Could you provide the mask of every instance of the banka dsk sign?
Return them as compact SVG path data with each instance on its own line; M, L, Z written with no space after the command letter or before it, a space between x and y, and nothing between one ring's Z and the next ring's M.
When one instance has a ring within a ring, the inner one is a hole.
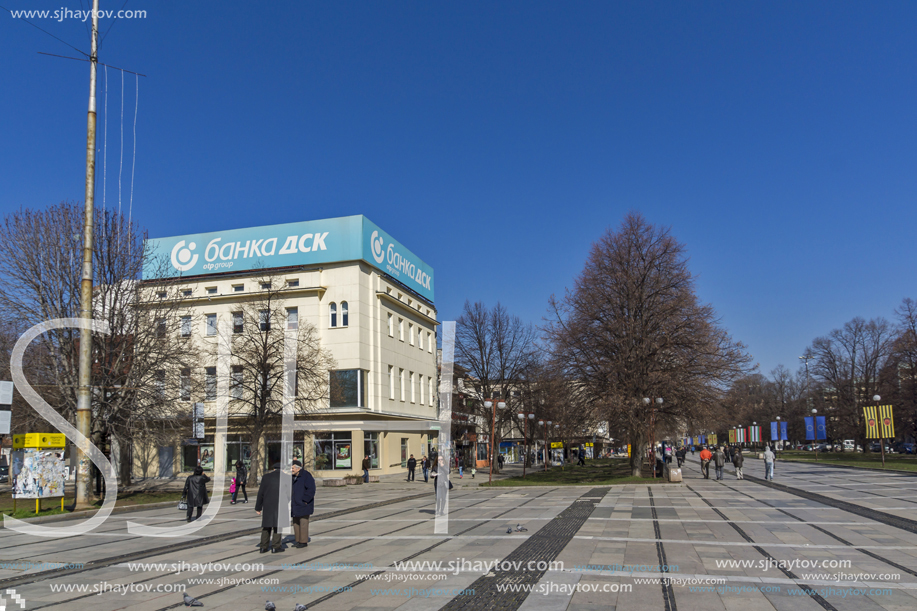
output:
M434 298L433 269L363 215L338 218L154 239L149 240L151 261L167 257L171 264L170 269L175 276L195 276L208 274L346 261L361 260L386 273L432 302ZM144 271L144 278L148 279L155 273L151 263Z

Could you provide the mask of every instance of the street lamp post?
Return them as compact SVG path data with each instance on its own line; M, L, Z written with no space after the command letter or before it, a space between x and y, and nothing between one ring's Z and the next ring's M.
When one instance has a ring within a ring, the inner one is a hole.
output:
M754 420L752 426L753 426L752 430L756 430L755 429L757 426L756 422ZM757 446L756 443L758 442L753 442L753 449L757 450Z
M774 446L782 450L785 442L781 438L781 429L780 425L781 417L777 416L776 418L778 426L777 433L778 438Z
M885 467L884 441L884 439L881 432L880 433L880 439L879 437L881 455L882 459L882 465L884 469ZM877 394L873 396L873 400L876 404L877 410L876 408L877 417L878 419L878 406L881 399L880 395ZM881 422L877 421L877 428L881 426ZM878 430L882 431L882 427Z
M527 440L527 427L526 429L527 420L532 420L536 417L534 413L520 413L516 416L523 422L523 438L524 442L523 459L523 478L525 478L526 472L526 467L528 459Z
M493 412L492 419L492 424L490 444L491 444L489 482L492 482L493 467L496 456L497 449L495 443L495 427L496 409L505 409L506 403L501 401L497 403L490 401L485 401L484 404L485 408L492 408Z

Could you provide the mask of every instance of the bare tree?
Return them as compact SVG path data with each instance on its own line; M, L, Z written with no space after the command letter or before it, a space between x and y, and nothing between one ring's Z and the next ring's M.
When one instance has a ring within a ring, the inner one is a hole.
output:
M895 312L896 323L895 328L896 337L892 345L890 356L880 376L881 395L894 405L898 428L917 438L917 302L910 298L905 298Z
M515 419L514 415L522 406L522 391L534 362L537 335L532 325L523 323L518 317L512 315L499 303L491 310L480 302L473 304L466 301L463 312L456 325L456 362L469 373L465 385L470 385L477 417L487 423L486 430L488 435L494 420L493 408L485 410L484 401L505 402L506 410L496 410L495 438L508 423L511 427ZM496 458L499 447L499 438L491 439L491 458L495 473L497 465Z
M879 374L892 351L894 337L892 325L882 317L868 321L857 316L839 329L832 330L828 335L814 339L810 351L816 360L811 374L821 385L820 392L828 404L827 415L831 423L829 432L833 437L858 439L865 446L865 428L862 407L871 403L871 398L879 388Z
M751 360L740 343L736 342L719 326L712 306L699 304L684 249L664 228L652 226L639 214L629 213L616 233L609 229L591 249L584 269L563 299L550 298L550 319L545 329L555 359L564 365L565 373L580 384L592 404L604 406L610 412L608 420L624 425L633 448L631 465L634 475L641 474L641 449L645 446L653 418L662 429L703 419L715 405L725 387L748 371ZM643 398L664 397L664 404L644 404Z
M196 350L192 343L180 340L180 321L187 313L180 294L167 269L167 261L150 257L145 234L116 211L96 209L95 217L93 318L108 323L110 334L93 333L91 385L93 442L101 447L108 440L120 480L131 481L131 443L135 433L144 436L151 430L172 426L175 421L170 407L169 382L174 372L196 360ZM0 295L0 310L7 321L13 321L19 330L51 319L79 317L83 214L82 207L69 201L41 211L22 209L8 215L0 228L0 273L5 283ZM37 378L49 380L53 388L44 389L62 415L73 423L77 403L79 330L61 329L47 332L30 348L36 359L33 369ZM145 267L148 277L158 279L140 282Z
M288 307L284 293L282 277L266 273L258 280L261 291L235 311L229 340L231 356L229 417L239 417L238 422L247 429L250 438L251 458L251 476L256 483L264 472L262 441L265 432L279 426L283 414L285 359L295 367L294 396L290 399L296 415L304 415L326 406L329 399L345 391L338 387L330 388L329 374L336 364L329 351L321 347L317 329Z

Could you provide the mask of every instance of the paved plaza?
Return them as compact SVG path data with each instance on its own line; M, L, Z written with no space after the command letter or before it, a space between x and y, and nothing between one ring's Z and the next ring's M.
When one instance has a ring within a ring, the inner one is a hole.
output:
M742 482L728 470L723 481L702 479L697 461L689 456L683 484L564 487L485 488L461 485L450 494L448 535L434 534L434 498L431 485L398 481L342 488L319 488L309 547L260 555L254 503L222 506L216 519L194 536L171 539L138 537L127 532L126 521L158 526L185 525L184 514L171 507L114 515L93 533L73 538L41 538L0 530L0 587L9 610L20 608L9 592L12 588L28 609L157 610L184 608L181 591L200 600L206 609L261 610L270 599L280 611L301 604L311 609L396 609L405 611L442 609L605 610L703 610L917 609L917 477L904 474L778 462L773 486L763 482L763 462L747 459Z

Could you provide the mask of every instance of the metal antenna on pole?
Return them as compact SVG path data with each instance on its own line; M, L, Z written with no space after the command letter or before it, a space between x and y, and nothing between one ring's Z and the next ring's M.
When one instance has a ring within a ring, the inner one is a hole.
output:
M90 90L88 110L85 197L84 240L81 285L81 299L80 318L93 319L92 299L93 273L92 267L93 242L95 158L96 140L96 79L97 73L99 0L93 0L90 65ZM79 362L79 382L77 408L77 429L88 440L91 435L91 398L90 393L92 336L89 327L81 329L80 337ZM90 458L81 448L78 455L78 463L76 479L76 509L92 506L90 479Z

